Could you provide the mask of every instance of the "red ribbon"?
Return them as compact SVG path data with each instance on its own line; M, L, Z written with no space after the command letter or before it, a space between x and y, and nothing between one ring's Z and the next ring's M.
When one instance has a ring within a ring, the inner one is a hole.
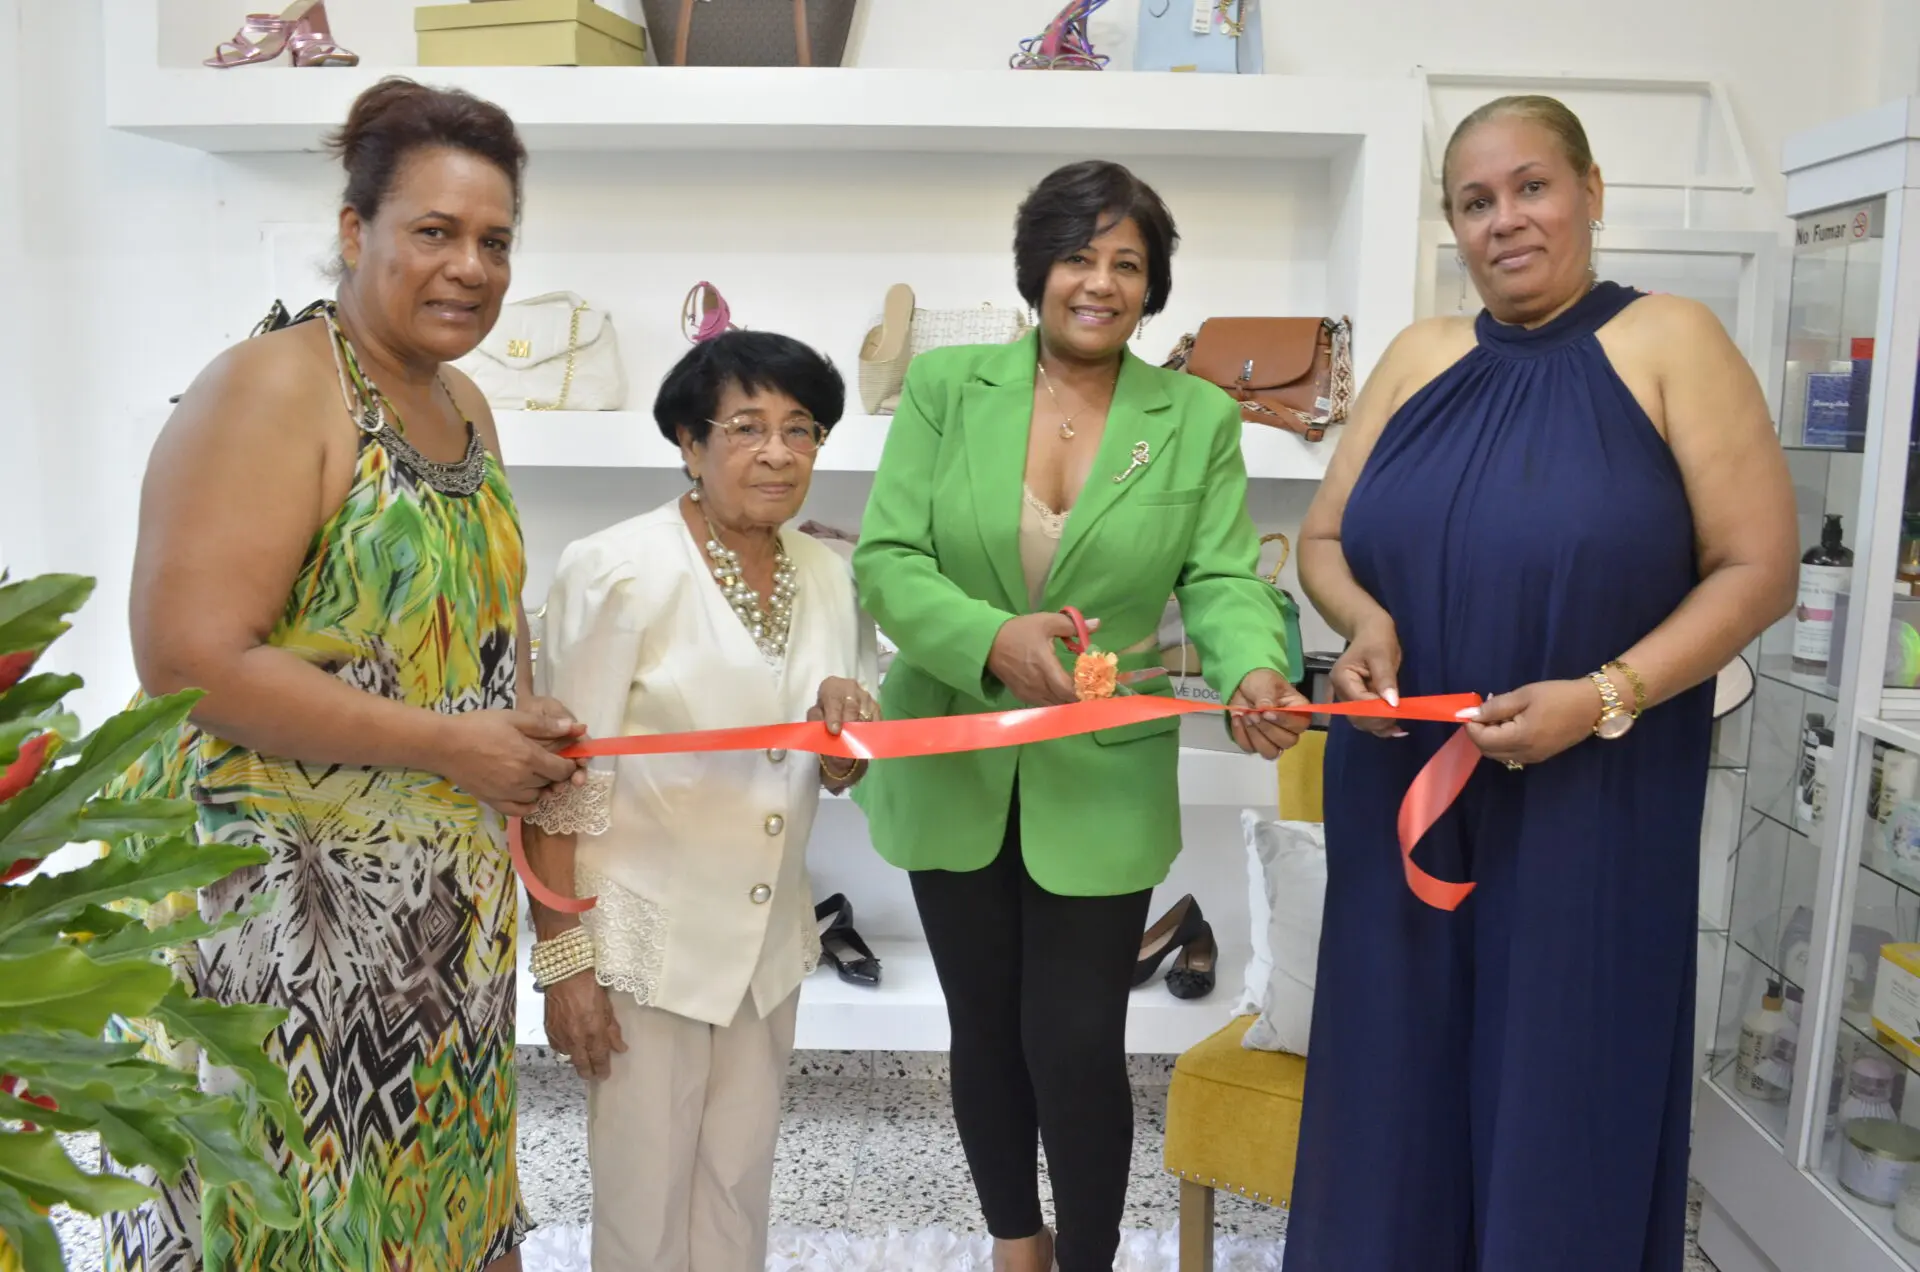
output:
M777 749L859 760L906 758L1033 744L1192 713L1274 711L1458 724L1461 710L1480 704L1478 694L1408 697L1393 707L1382 701L1313 704L1267 708L1229 707L1162 696L1128 695L1056 706L969 715L844 724L836 737L820 721L589 740L559 752L567 758ZM1463 729L1453 735L1416 775L1399 808L1398 833L1408 887L1422 902L1442 910L1455 910L1475 885L1440 880L1421 869L1412 859L1414 847L1458 796L1482 756ZM595 898L565 898L538 880L527 862L518 818L507 827L513 863L532 898L554 911L576 915L594 907Z

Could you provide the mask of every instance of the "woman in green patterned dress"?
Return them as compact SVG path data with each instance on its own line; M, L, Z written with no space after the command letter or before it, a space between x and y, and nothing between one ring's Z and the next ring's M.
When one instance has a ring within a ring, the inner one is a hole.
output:
M347 1272L515 1272L525 1223L515 1166L515 880L503 843L501 813L519 814L578 768L553 752L581 731L557 702L531 699L521 603L522 543L490 415L474 385L444 365L472 350L496 320L507 283L525 152L505 112L471 97L390 79L365 92L333 143L349 175L340 221L343 273L336 301L224 352L196 379L156 443L143 492L131 616L143 690L208 689L186 735L145 778L179 784L199 806L204 837L266 846L274 857L201 894L208 919L274 900L245 925L200 943L191 976L201 997L278 1005L291 1013L267 1047L287 1067L313 1160L280 1154L305 1207L297 1231L272 1231L238 1206L203 1206L190 1176L140 1213L109 1223L109 1267L137 1272Z

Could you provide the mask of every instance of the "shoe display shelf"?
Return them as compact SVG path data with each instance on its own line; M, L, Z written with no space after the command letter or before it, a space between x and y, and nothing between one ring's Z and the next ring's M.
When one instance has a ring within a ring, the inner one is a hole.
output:
M538 607L564 543L670 498L682 487L680 455L657 436L647 404L661 376L686 345L670 322L689 283L707 277L726 291L737 322L814 341L853 380L859 340L889 284L909 280L931 306L1012 298L1006 239L1019 193L1055 163L1096 156L1126 163L1166 194L1182 230L1174 300L1134 348L1152 362L1208 315L1319 314L1352 318L1357 378L1413 318L1422 174L1422 96L1414 78L1096 74L884 68L412 68L400 37L362 38L367 23L399 20L340 1L332 15L334 37L363 56L357 68L206 67L196 64L239 16L213 13L210 0L105 0L106 124L117 132L217 156L204 166L208 242L226 246L204 307L245 329L273 295L307 296L323 279L233 267L254 246L270 262L276 226L330 234L339 171L319 151L358 93L390 72L469 90L506 108L530 149L528 212L509 298L562 287L580 292L614 316L629 386L628 411L497 414L528 547L528 608ZM804 987L797 1042L806 1049L944 1050L946 1014L904 876L873 853L860 812L845 799L826 799L808 852L818 894L846 892L885 970L878 989L846 985L824 967ZM1153 908L1191 891L1205 907L1219 943L1218 988L1202 1001L1175 1000L1157 979L1132 997L1127 1044L1132 1052L1179 1053L1226 1023L1250 947L1240 809L1273 810L1277 792L1271 764L1233 752L1183 746L1180 767L1185 849ZM1278 430L1248 425L1243 438L1253 519L1297 538L1297 525L1340 435L1312 445ZM823 451L804 517L857 528L890 420L850 415ZM521 1038L540 1041L541 1000L524 986ZM1308 648L1327 648L1324 623L1304 615Z

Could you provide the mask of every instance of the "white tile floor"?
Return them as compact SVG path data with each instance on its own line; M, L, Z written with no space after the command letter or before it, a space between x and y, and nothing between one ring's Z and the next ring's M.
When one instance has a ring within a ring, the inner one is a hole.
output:
M942 1057L910 1054L855 1055L804 1053L797 1056L789 1080L775 1181L773 1222L777 1228L849 1231L866 1237L933 1227L971 1233L980 1227L973 1191L951 1118ZM578 1225L589 1219L590 1185L586 1156L584 1087L572 1070L541 1049L521 1049L520 1172L528 1209L536 1225ZM1165 1062L1140 1057L1135 1063L1136 1140L1125 1226L1165 1231L1177 1219L1177 1183L1160 1166L1166 1095ZM1277 1240L1285 1235L1285 1213L1225 1195L1219 1201L1218 1230L1257 1240ZM61 1215L60 1227L69 1251L69 1272L96 1272L102 1266L96 1224L79 1216ZM1687 1272L1713 1272L1689 1243Z

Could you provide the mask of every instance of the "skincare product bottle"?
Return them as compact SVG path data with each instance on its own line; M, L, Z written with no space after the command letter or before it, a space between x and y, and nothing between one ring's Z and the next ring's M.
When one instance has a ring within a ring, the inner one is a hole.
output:
M1778 981L1769 981L1761 1006L1743 1019L1736 1065L1735 1087L1740 1094L1770 1102L1787 1100L1791 1085L1791 1066L1786 1064L1784 1081L1781 1074L1782 1065L1775 1055L1780 1034L1792 1027L1782 1008L1781 988Z
M1836 594L1850 590L1853 551L1844 545L1841 516L1829 513L1823 527L1820 544L1808 550L1802 560L1792 651L1793 669L1804 672L1822 672L1828 665L1832 637Z

